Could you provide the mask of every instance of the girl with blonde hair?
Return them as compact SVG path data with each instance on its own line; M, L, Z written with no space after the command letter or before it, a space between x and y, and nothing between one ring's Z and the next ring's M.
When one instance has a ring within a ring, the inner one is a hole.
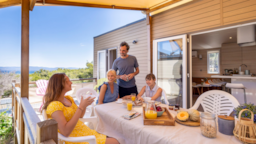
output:
M104 82L99 88L100 93L99 96L97 103L98 104L100 104L112 102L116 101L119 97L119 88L117 84L115 83L116 79L116 71L112 69L110 69L107 73L108 82Z

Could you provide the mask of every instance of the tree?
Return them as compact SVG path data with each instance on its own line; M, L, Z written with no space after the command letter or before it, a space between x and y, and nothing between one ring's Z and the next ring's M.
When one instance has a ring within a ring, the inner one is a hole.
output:
M16 74L15 73L15 72L6 73L2 73L0 70L0 98L5 92L6 97L12 89L12 80L16 80L16 82L19 82L20 80L20 75Z
M40 69L40 70L35 72L32 74L30 74L30 80L32 81L36 81L42 79L49 80L52 75L56 73L65 73L70 79L85 78L92 78L93 76L93 62L87 62L86 64L86 68L72 69L65 69L59 68L56 70L51 71Z

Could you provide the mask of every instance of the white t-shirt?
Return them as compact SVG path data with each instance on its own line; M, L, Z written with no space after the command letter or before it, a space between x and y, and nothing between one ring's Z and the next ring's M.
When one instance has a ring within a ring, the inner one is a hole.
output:
M151 91L150 88L148 85L146 85L145 94L146 97L153 97L156 93L159 88L156 83L154 87ZM161 97L162 96L158 97L155 101L157 101L161 102Z

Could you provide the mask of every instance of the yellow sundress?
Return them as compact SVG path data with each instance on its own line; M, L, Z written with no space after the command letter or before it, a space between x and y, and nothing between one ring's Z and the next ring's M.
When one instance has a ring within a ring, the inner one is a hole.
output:
M78 108L73 99L71 96L64 96L73 103L72 104L70 107L68 107L64 106L61 102L57 101L54 101L49 104L46 110L47 117L51 119L52 117L51 118L52 113L59 110L62 111L66 119L66 121L70 121L73 116ZM106 140L106 135L100 134L98 133L94 130L92 130L81 121L79 119L75 127L69 136L69 137L73 137L88 136L93 135L97 138L96 139L97 144L105 144ZM67 144L88 144L88 142L64 142ZM60 132L59 129L58 132Z

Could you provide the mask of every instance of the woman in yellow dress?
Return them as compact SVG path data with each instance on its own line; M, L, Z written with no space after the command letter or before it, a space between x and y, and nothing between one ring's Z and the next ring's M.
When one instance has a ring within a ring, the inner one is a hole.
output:
M45 104L44 102L43 110L46 110L47 117L56 120L58 124L58 132L67 137L75 137L86 136L95 135L97 144L119 144L119 142L114 138L107 138L105 135L97 133L95 130L92 130L86 126L83 122L79 121L79 118L81 118L85 115L86 107L90 105L94 100L94 98L90 98L90 97L86 99L81 98L81 102L78 108L71 96L65 96L65 93L71 90L72 89L71 87L72 83L68 77L63 73L57 73L59 74L55 74L50 78L44 99ZM68 142L64 142L67 144L89 144L86 142L76 143Z

